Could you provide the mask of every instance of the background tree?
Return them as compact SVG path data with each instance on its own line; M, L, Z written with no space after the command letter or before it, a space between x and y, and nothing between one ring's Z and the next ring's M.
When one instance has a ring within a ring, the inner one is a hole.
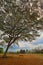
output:
M24 50L20 50L21 55L22 54L25 54L27 52Z
M3 57L5 57L9 47L10 47L12 43L13 43L17 40L21 39L22 40L27 40L31 41L34 40L38 35L39 37L38 30L43 29L42 27L43 25L43 18L41 19L39 19L40 15L39 17L39 11L36 11L35 9L36 5L38 8L37 3L39 1L36 1L36 4L33 3L35 2L30 3L32 2L29 0L20 0L18 3L17 0L0 0L0 30L4 31L3 35L1 36L6 35L8 35L8 37L2 39L6 40L5 39L7 38L8 39L7 43L8 41L8 44L5 52ZM35 7L33 6L35 5Z

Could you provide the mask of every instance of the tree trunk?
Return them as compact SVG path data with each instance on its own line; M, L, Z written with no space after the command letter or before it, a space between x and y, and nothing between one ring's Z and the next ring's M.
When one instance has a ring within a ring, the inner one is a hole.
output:
M13 42L19 38L17 37L13 39L13 41L9 40L11 41L9 42L5 52L3 56L4 59L6 56L6 54L9 48Z
M4 53L3 58L7 57L6 54L11 44L10 43L12 39L10 39L10 40Z
M11 45L8 45L5 52L3 56L3 58L7 57L6 54L10 46Z

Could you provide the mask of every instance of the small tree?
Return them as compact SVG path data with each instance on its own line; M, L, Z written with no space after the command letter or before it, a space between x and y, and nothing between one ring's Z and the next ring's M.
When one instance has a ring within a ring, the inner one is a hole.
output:
M20 50L21 55L22 54L26 53L25 50Z
M36 3L36 5L34 4L34 2L33 3L30 2L30 0L21 0L18 3L17 0L2 0L0 1L0 30L4 31L4 34L2 35L3 36L3 35L8 35L7 39L9 40L7 42L8 42L7 48L6 48L6 51L5 50L4 57L6 56L6 54L10 46L11 46L12 43L14 43L15 41L20 39L22 40L23 39L23 40L28 40L31 41L34 40L38 36L40 35L38 34L38 30L42 29L42 26L43 26L43 19L41 19L39 20L39 15L38 14L39 14L39 12L35 10L35 7L36 7L38 1ZM4 38L5 41L5 38ZM35 7L34 6L35 5ZM32 5L31 5L32 4ZM38 6L37 6L38 7Z

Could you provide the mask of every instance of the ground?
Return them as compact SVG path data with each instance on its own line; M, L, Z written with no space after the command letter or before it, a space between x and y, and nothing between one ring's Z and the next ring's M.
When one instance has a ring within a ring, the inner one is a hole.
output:
M43 65L43 54L7 54L8 57L6 58L2 58L2 54L0 54L0 65Z

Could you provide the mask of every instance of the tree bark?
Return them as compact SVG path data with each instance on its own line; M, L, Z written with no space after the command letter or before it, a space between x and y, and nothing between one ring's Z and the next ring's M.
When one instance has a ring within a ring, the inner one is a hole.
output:
M11 45L8 45L5 52L4 53L3 58L7 57L6 54L10 46Z
M6 54L9 48L13 42L19 38L20 37L16 37L16 39L15 37L11 43L11 39L7 46L6 50L3 56L4 59L6 56Z
M3 58L7 57L6 54L8 50L12 43L11 42L12 39L10 37L10 40L4 53Z

